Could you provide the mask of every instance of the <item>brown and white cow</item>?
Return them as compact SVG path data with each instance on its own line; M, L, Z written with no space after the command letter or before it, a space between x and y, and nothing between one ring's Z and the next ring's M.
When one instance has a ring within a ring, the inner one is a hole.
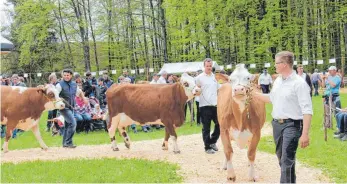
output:
M254 162L256 154L256 150L261 134L261 129L265 121L265 104L262 102L251 98L252 90L258 90L251 82L253 77L242 64L236 66L236 68L230 76L230 84L225 84L219 89L217 107L218 120L220 124L221 139L224 147L225 158L224 169L227 169L227 180L236 181L236 177L232 162L233 150L231 144L231 140L234 140L241 149L248 145L249 172L249 176L252 181L256 181Z
M13 130L16 128L26 131L31 129L32 130L42 149L46 150L48 148L42 139L39 129L38 124L41 115L44 110L62 109L66 107L59 97L58 91L56 90L55 86L51 85L47 85L44 87L30 88L15 86L1 86L1 124L7 126L6 131L6 136L5 141L3 145L3 151L8 153L8 142L11 137Z
M177 143L177 135L175 129L183 124L184 120L184 107L186 102L194 97L195 94L199 93L199 89L195 84L194 78L185 73L181 76L179 83L171 84L159 84L155 85L147 84L134 84L114 85L106 91L106 95L108 103L108 110L110 122L109 125L108 130L111 141L112 148L115 152L119 150L116 143L115 136L114 137L117 127L123 137L125 143L128 148L130 147L130 140L124 126L119 126L121 122L125 122L127 117L128 118L141 124L148 122L162 122L165 127L165 138L163 144L163 149L168 150L168 140L171 135L174 142L174 153L180 153Z

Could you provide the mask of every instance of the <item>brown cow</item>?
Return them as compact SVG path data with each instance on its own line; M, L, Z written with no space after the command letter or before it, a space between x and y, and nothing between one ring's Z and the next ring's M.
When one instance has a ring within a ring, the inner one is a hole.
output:
M175 129L183 124L184 120L184 107L186 102L194 97L194 95L198 93L199 89L195 84L194 78L184 73L180 79L180 82L173 84L159 84L155 85L145 84L135 84L113 85L106 93L108 104L108 110L110 122L109 125L108 130L111 141L111 146L114 151L118 151L118 149L114 135L117 128L123 137L125 144L129 149L130 145L130 140L123 125L119 126L121 122L127 122L126 118L130 118L135 121L143 124L147 122L162 122L165 126L165 137L163 145L164 150L168 150L168 142L169 136L172 136L174 143L174 153L180 153L177 144L177 135Z
M244 148L248 143L248 157L250 166L249 175L250 179L254 181L256 180L254 164L256 150L261 134L261 129L265 121L265 105L263 102L252 99L251 96L252 90L259 90L252 85L251 84L252 76L243 65L237 65L237 67L230 76L231 84L225 84L219 89L217 107L218 120L220 124L221 139L224 147L225 158L224 169L228 170L227 179L230 180L235 181L236 177L232 163L233 150L231 144L231 139L235 141L240 148Z
M16 128L26 131L31 129L32 130L42 149L46 150L48 148L43 141L39 130L38 123L41 115L44 110L62 109L66 107L59 97L58 91L56 90L55 86L51 85L47 85L44 87L31 88L12 86L1 86L1 124L7 126L6 133L6 138L3 147L4 152L8 152L8 142L11 137L13 130Z

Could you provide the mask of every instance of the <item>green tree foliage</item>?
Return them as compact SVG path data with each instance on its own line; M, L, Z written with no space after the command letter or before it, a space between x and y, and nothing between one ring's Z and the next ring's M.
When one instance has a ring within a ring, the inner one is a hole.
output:
M347 1L341 0L328 1L324 0L216 0L212 1L204 0L98 0L94 1L86 0L17 0L12 2L15 7L14 21L11 27L11 37L16 45L16 50L10 58L11 62L5 65L18 64L27 72L42 71L51 71L65 67L71 67L79 72L117 69L118 73L123 69L137 69L147 67L154 67L157 72L164 62L200 61L209 56L222 65L241 63L258 65L256 71L260 71L266 62L272 62L276 53L282 50L294 51L298 64L305 60L309 61L308 72L314 68L325 69L329 65L328 60L336 57L338 67L344 64L347 51ZM324 65L317 65L316 60L324 60ZM6 68L12 70L14 66Z

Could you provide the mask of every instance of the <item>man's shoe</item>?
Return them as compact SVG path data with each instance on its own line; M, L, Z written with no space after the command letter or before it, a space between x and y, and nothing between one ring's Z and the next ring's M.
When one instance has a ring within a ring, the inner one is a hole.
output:
M338 135L342 132L339 131L337 131L333 133L335 134L333 135Z
M335 135L332 137L337 138L342 138L345 134L344 133L340 133L340 134Z
M78 146L74 145L65 145L62 147L67 148L76 148Z
M205 151L207 154L215 154L215 151L213 149L209 149Z
M347 134L343 134L345 135L341 138L341 141L347 141Z
M211 144L210 146L214 151L218 151L218 146L217 148L216 144Z

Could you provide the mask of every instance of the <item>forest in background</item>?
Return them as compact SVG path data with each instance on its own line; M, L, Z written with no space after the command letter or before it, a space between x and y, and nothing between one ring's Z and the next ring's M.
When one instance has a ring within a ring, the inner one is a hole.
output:
M10 13L13 21L10 27L2 27L2 32L7 31L8 35L3 35L15 44L14 50L9 54L1 56L1 73L33 73L59 71L64 68L71 68L78 72L110 70L117 70L117 74L121 74L122 69L135 69L138 74L140 68L153 68L158 72L164 63L178 62L201 61L207 57L217 61L219 65L234 65L238 63L257 64L255 69L250 70L257 73L264 68L264 63L270 62L273 67L274 54L282 50L289 50L294 52L298 63L307 60L310 64L305 68L309 73L314 68L325 69L330 65L328 60L335 57L338 69L344 65L347 54L347 0L341 0L7 0L15 9ZM324 65L317 65L317 60L324 60ZM269 72L273 72L272 66Z

